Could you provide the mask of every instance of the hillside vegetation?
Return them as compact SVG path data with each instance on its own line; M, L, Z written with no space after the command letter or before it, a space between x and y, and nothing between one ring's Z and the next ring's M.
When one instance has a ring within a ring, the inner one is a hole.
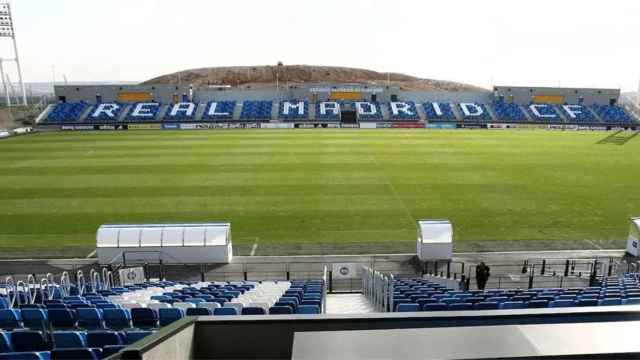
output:
M370 85L387 85L388 74L370 70L342 67L299 65L286 65L284 66L249 66L227 67L213 67L187 70L161 76L148 80L143 84L193 84L194 86L225 85L244 88L260 88L275 87L277 77L281 86L297 86L310 83L354 83ZM397 73L390 73L389 78L391 86L398 86L405 90L462 91L486 91L488 90L466 84L440 80L424 79Z

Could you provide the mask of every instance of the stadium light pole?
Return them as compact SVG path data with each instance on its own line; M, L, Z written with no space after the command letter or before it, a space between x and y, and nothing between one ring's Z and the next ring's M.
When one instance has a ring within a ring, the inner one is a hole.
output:
M17 71L22 94L23 105L28 106L25 86L24 86L20 62L18 53L18 49L12 17L10 4L7 2L2 2L0 5L0 37L6 37L11 38L13 42L14 56L12 60L16 62Z
M7 108L11 106L11 102L10 98L7 84L5 80L3 63L4 59L0 58L0 76L2 79L2 84L5 92Z

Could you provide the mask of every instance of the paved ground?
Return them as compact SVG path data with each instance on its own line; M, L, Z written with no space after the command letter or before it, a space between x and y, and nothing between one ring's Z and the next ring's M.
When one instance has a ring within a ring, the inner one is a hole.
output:
M330 294L327 296L326 311L327 314L362 314L375 312L375 310L366 298L361 294Z

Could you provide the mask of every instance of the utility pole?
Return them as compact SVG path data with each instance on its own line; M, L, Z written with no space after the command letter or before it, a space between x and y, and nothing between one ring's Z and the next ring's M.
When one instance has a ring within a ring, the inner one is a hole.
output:
M2 84L5 92L6 102L7 107L11 107L11 102L8 89L8 86L5 80L3 63L3 59L0 58L0 76L2 79Z
M6 37L11 38L13 43L14 57L13 61L15 61L17 69L19 81L21 89L23 105L28 105L26 93L26 89L24 85L20 62L18 53L18 49L14 26L12 17L10 4L7 2L3 2L5 3L0 3L0 37Z

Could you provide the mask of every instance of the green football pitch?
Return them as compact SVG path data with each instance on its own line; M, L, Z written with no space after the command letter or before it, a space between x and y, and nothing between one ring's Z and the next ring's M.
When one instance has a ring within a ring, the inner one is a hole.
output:
M85 256L94 249L96 228L103 223L158 223L231 221L235 254L275 255L284 254L415 252L416 220L442 217L454 222L455 251L623 248L630 216L640 216L640 137L603 132L505 131L352 130L317 130L279 130L157 131L45 133L0 140L0 257L53 256Z

